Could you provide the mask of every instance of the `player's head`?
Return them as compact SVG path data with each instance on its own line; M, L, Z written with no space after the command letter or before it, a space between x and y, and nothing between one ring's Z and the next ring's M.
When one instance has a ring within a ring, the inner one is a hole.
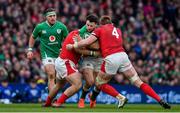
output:
M100 21L100 25L111 24L112 22L111 17L106 15L102 16L101 15Z
M95 15L91 14L87 16L86 19L86 27L88 32L92 32L96 27L98 23L98 17Z
M57 15L56 17L56 12L54 8L49 8L45 10L44 15L46 18L49 24L53 25L56 21Z

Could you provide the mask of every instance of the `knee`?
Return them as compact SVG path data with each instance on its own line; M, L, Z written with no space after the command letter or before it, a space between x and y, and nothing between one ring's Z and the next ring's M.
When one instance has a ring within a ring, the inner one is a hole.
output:
M107 83L109 81L107 80L102 79L99 75L97 78L96 76L96 81L95 85L99 88L100 88L100 86Z
M131 83L135 85L135 86L139 88L143 82L142 81L136 73L135 75L130 78Z
M55 70L49 70L45 73L47 73L49 79L55 79Z
M102 90L100 89L102 84L100 84L96 83L95 85L97 89Z
M76 89L77 90L78 90L82 87L82 83L83 82L79 81L78 82L77 81L75 85Z
M95 82L92 70L90 70L84 69L83 71L83 75L85 79L86 83L86 85L90 87L90 86L94 85Z
M136 87L140 88L140 87L143 83L144 82L140 79L139 79L135 81L134 84Z

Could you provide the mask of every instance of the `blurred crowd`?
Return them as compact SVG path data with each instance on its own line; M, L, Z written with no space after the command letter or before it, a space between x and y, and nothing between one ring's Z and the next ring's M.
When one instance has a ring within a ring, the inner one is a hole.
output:
M86 16L89 14L94 13L100 16L105 14L111 16L115 25L122 29L124 41L124 46L133 64L137 70L141 78L147 83L151 84L180 85L180 75L180 0L0 0L0 78L7 77L9 82L14 83L28 83L32 78L38 81L38 83L45 83L46 79L41 61L39 50L39 42L37 41L35 45L35 58L31 61L26 58L26 49L27 51L29 37L36 24L44 20L43 13L44 10L49 7L54 7L58 13L58 20L62 21L67 26L69 31L82 27L85 23ZM116 82L123 84L129 83L128 80L120 74L115 77Z

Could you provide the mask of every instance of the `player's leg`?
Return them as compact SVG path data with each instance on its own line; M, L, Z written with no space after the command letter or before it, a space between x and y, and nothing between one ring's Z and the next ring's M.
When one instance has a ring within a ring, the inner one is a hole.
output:
M96 106L96 99L100 92L100 89L99 89L95 86L92 92L92 93L89 94L90 102L90 107L92 108ZM95 59L93 60L95 60L94 63L94 68L95 66L94 71L94 75L93 73L94 77L94 81L96 81L96 78L98 74L101 69L101 64L103 63L103 59L100 57Z
M94 80L93 69L87 68L83 69L83 72L82 73L85 80L86 81L84 87L83 85L84 95L82 92L81 98L85 98L85 97L88 92L90 87L94 85L95 81Z
M158 94L152 89L152 87L142 81L139 77L137 73L134 68L134 67L131 68L123 72L126 77L128 77L132 84L133 84L139 88L147 95L153 98L158 102L160 103L160 105L166 109L170 109L170 105L167 105L169 104L163 101L165 100L162 100Z
M82 64L82 68L81 71L82 69L82 74L85 81L85 84L83 85L82 92L80 99L78 103L78 107L80 108L84 108L85 106L85 98L90 89L91 86L94 85L95 82L93 72L94 72L93 68L94 68L92 63L90 63L92 62L88 60L84 60Z
M108 84L107 83L111 80L113 76L105 73L103 72L99 72L99 73L96 79L96 87L107 94L108 94L118 99L119 101L118 108L122 108L127 102L127 98L119 93L116 89Z
M66 82L66 80L64 79L61 80L57 79L56 82L55 86L51 89L47 98L45 104L43 104L43 107L47 107L51 106L52 101L55 97L59 91L59 90L63 88Z
M48 59L43 59L43 62L42 60L44 67L46 75L47 73L48 79L48 90L50 91L52 89L55 84L55 74L56 74L55 70L54 61L56 59L50 58L46 58Z
M65 90L61 96L60 96L56 102L51 105L55 107L60 107L66 100L74 94L80 89L82 85L81 76L82 76L75 67L75 65L72 61L68 60L64 60L59 58L59 59L56 60L55 64L57 64L56 69L57 70L59 70L57 71L63 73L61 74L58 73L58 75L61 75L61 77L66 79L68 83L69 82L71 85L71 86ZM57 65L62 65L60 66Z
M159 95L151 88L152 87L142 81L139 77L136 71L132 65L126 53L121 53L122 57L121 59L123 60L123 61L119 69L120 72L124 72L123 73L131 82L133 84L142 90L144 93L153 98L157 101L165 108L169 109L170 107L169 105L162 100L161 99ZM161 104L162 102L163 104L163 105Z
M82 93L80 99L78 103L78 107L80 108L84 108L85 106L85 98L90 89L91 86L94 85L93 69L87 68L83 69L83 72L82 72L85 82L84 86L83 84Z
M116 89L115 89L106 83L113 77L113 75L117 74L117 72L121 64L121 60L123 63L123 61L121 57L120 53L117 53L110 55L105 58L104 61L101 66L101 72L99 72L98 77L97 76L96 80L99 85L96 84L100 90L112 96L117 98L119 100L119 104L118 106L119 108L124 106L127 101L127 98L117 92Z
M100 89L95 86L92 92L92 93L89 94L90 102L90 108L92 108L96 106L96 99L100 92ZM96 81L96 78L100 70L98 69L99 70L95 70L94 73L94 81ZM97 65L96 67L98 67Z
M63 73L67 73L67 69L65 65L65 61L60 58L57 58L55 61L54 66L55 64L55 69L57 74L56 77L56 81L57 85L56 83L55 86L51 89L53 90L50 90L49 94L46 100L46 103L44 105L45 107L50 106L53 99L57 94L59 90L63 87L66 82L65 78L64 80L63 78L64 78L66 74Z
M74 72L76 73L73 73L65 77L65 78L67 81L68 82L72 85L63 92L63 93L52 106L56 107L60 107L63 103L65 103L66 100L73 95L80 89L82 85L81 78L81 74L78 72Z

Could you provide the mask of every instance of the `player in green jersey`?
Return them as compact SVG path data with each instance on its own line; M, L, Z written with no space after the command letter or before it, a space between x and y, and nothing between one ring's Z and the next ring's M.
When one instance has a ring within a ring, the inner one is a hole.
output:
M51 8L48 8L44 13L44 15L46 19L46 21L39 23L35 28L29 40L29 46L27 54L27 58L32 59L33 57L33 47L36 39L39 38L40 42L40 51L43 65L44 65L45 72L48 76L48 89L51 90L55 83L55 69L54 62L57 57L58 57L61 47L62 42L67 35L68 35L68 31L65 25L59 21L57 21L57 17L56 14L55 9Z
M80 65L80 71L82 72L84 80L86 81L84 85L83 84L82 93L80 99L78 103L78 107L80 108L84 108L85 106L85 98L87 94L89 91L90 87L94 85L95 81L95 78L100 69L101 64L102 62L102 58L97 56L96 54L93 54L97 51L99 51L99 45L97 41L96 43L92 44L91 47L86 48L92 51L90 52L93 53L89 56L83 57L82 63ZM79 30L79 34L82 39L86 39L97 26L98 22L98 17L94 15L88 15L86 19L86 25L85 25ZM91 101L90 99L90 107L92 103L93 105L95 105L95 101ZM98 96L99 93L99 90L96 90Z

